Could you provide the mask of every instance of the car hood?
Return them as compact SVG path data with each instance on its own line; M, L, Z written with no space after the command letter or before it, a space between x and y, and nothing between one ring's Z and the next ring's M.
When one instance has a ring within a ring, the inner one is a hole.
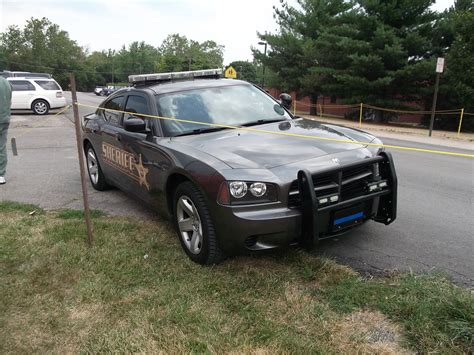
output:
M252 129L283 133L287 133L289 135L275 134L270 134L262 132L239 130L234 129L196 135L173 138L174 140L215 157L233 168L264 168L268 169L287 164L341 152L363 148L364 144L349 144L325 139L349 140L366 143L371 142L375 137L365 132L341 126L323 123L307 119L293 119L295 120L253 126ZM294 137L293 134L308 136L308 138ZM319 137L323 139L316 139L310 137Z

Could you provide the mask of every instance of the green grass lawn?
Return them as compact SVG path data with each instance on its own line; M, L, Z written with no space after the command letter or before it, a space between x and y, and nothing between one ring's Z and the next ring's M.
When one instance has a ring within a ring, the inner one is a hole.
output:
M399 353L410 352L467 353L473 350L474 298L471 292L455 286L441 276L396 274L381 278L365 279L351 269L296 249L233 258L219 265L206 267L192 263L181 250L178 239L168 223L107 216L99 211L93 213L95 244L91 249L85 243L85 228L80 212L72 211L45 212L35 206L0 201L0 353L58 352L182 352L307 353L353 353L358 352Z

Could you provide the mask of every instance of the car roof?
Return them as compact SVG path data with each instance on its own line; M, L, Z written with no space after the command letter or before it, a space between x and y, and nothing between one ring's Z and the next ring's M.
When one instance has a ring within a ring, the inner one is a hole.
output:
M21 81L28 80L33 80L50 81L54 81L56 80L52 78L40 77L7 77L6 79L10 81L19 80L23 80Z
M153 91L156 95L162 94L202 88L220 87L240 85L252 85L246 81L231 79L195 79L193 80L183 80L170 82L158 83L151 83L143 85L135 85L135 89L149 89Z

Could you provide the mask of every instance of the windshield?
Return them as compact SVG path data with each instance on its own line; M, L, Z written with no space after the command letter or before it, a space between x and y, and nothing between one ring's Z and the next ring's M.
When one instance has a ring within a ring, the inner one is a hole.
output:
M291 119L288 113L276 102L267 95L251 85L240 85L205 88L159 95L157 101L161 116L201 122L212 123L235 126L240 126L269 121ZM174 136L198 130L202 131L213 126L167 120L161 120L165 136Z

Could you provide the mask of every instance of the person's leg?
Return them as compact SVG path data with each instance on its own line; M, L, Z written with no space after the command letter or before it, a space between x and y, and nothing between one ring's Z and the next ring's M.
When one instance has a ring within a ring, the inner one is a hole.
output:
M7 135L9 124L10 123L0 123L0 177L4 177L6 173L7 157L7 152L6 148L7 142Z

